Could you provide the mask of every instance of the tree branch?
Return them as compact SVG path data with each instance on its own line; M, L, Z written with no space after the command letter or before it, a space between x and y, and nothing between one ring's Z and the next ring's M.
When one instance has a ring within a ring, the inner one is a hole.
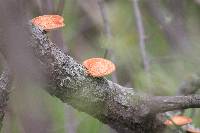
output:
M186 95L195 94L200 88L200 76L198 72L197 74L193 74L190 78L182 82L182 83L178 89L177 92L178 95Z
M97 0L97 3L100 10L101 15L103 20L104 26L104 31L108 38L111 39L112 38L112 34L110 26L108 19L108 15L106 11L105 7L104 3L105 4L104 0Z
M105 5L104 0L97 0L97 3L100 10L100 14L101 14L104 25L104 31L106 35L109 40L110 41L111 41L112 35L111 29L110 26L108 19L108 16L104 5L104 3ZM105 55L104 53L104 58L107 58L108 56L112 56L112 50L111 52L110 48L106 48Z
M80 111L86 112L104 123L109 125L117 130L120 127L128 128L136 132L148 132L150 131L157 132L160 127L162 127L161 121L157 117L157 113L159 113L172 110L189 108L200 107L200 96L157 96L148 96L136 93L134 90L135 89L123 87L108 80L104 78L94 78L88 75L87 74L85 69L82 65L77 63L73 58L68 55L64 54L55 44L50 41L45 33L40 29L32 25L32 36L34 41L31 46L34 50L36 56L40 61L46 68L46 72L48 79L48 85L47 90L51 95L55 96L64 102L69 104Z
M141 55L142 57L144 70L147 72L149 71L149 61L146 50L145 45L145 35L144 26L142 20L141 14L139 6L139 0L132 0L132 4L134 11L134 15L135 17L137 30L139 34L139 43Z
M187 32L185 28L185 26L184 19L180 13L182 13L183 15L182 4L183 1L179 0L180 1L171 1L174 2L178 2L175 4L171 4L175 7L171 7L174 9L168 9L162 6L162 2L159 0L145 0L146 3L149 10L149 12L156 20L162 29L163 29L164 33L169 41L169 44L171 44L172 48L177 50L182 51L186 53L189 53L190 49L190 42L188 38ZM178 4L179 8L177 8L177 3L180 3Z
M105 8L105 4L104 0L97 0L98 8L99 6L100 14L101 14L104 25L104 31L106 35L108 40L109 40L109 44L111 44L112 38L113 37L112 34L110 25L108 19L108 15ZM106 48L104 56L104 58L110 57L112 61L113 59L114 61L114 57L113 50L109 48ZM117 75L116 72L113 72L112 77L112 81L117 83L118 81Z
M9 98L8 96L10 92L10 88L11 82L10 73L8 69L6 68L3 72L0 77L0 129L2 128L2 124L6 109L8 100Z
M62 15L64 10L65 4L65 0L59 0L59 2L57 8L57 12L56 10L57 14Z
M151 107L151 112L154 113L158 113L162 112L171 111L179 109L196 108L200 108L200 95L192 95L190 96L158 96L152 97L150 98L152 103L153 104L149 104Z

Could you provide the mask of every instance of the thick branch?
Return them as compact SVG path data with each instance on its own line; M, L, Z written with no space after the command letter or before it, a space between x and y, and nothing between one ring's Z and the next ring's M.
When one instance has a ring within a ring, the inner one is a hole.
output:
M120 127L124 127L136 132L158 132L160 127L162 127L160 122L157 118L156 113L168 111L183 108L200 107L200 96L190 96L160 97L146 96L141 94L135 93L134 89L130 88L123 87L108 80L104 78L94 78L88 75L87 74L84 67L76 62L73 58L68 55L64 54L58 47L49 40L46 34L42 30L37 27L32 26L32 36L35 43L32 43L31 47L34 49L35 54L43 65L46 67L46 72L48 79L48 86L47 90L50 94L55 96L62 100L62 101L71 105L75 108L79 110L87 113L116 129Z

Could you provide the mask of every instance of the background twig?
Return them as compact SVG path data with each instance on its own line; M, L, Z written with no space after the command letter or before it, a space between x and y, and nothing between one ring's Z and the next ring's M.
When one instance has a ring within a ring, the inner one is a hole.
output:
M149 61L145 46L145 40L146 36L145 38L144 24L143 26L142 18L139 6L139 0L132 0L132 4L134 11L134 15L135 17L137 30L139 34L139 41L140 51L143 63L144 70L147 72L149 71Z
M59 0L59 2L57 8L57 12L56 10L57 14L62 15L64 10L65 4L65 0Z
M104 25L104 31L106 35L108 40L109 40L109 44L112 45L111 43L112 39L112 34L110 25L108 19L108 15L105 8L105 4L104 0L97 0L98 6L99 7L102 18ZM110 48L106 48L104 56L104 58L111 57L111 60L114 60L115 58L113 54L113 52ZM118 82L117 75L115 71L112 75L112 81L116 83Z

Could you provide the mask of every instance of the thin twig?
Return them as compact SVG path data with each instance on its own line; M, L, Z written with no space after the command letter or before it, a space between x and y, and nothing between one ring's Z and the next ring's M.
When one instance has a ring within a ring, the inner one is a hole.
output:
M185 11L181 9L183 8L182 6L183 4L180 0L178 5L173 2L170 7L167 7L163 6L161 1L159 0L144 0L144 3L146 3L148 11L149 11L148 13L156 20L161 29L165 35L169 44L174 52L177 52L177 50L181 52L190 54L191 50L191 43L189 38L188 40L188 34L186 31L185 20L180 13L184 14L182 13Z
M78 131L76 131L78 126L77 121L75 115L75 113L72 107L68 106L65 106L64 110L65 112L65 116L67 119L65 127L65 131L69 133L75 133Z
M57 14L62 15L64 10L65 4L65 0L59 0L59 2L57 8L57 12L56 10Z
M110 25L108 20L108 16L105 8L104 1L105 0L97 0L98 6L103 20L104 26L104 31L106 35L109 40L110 41L112 37L112 35ZM108 48L107 47L104 55L104 59L105 58L111 55L111 50Z
M134 14L136 21L137 30L139 34L139 44L142 58L144 67L144 69L147 73L149 70L149 61L145 47L145 35L144 26L142 20L141 14L138 2L140 1L138 0L132 0L132 5L134 10Z
M106 35L108 40L109 40L110 43L112 38L112 36L113 38L110 25L108 19L108 15L106 11L104 0L97 0L97 3L102 17L104 25L104 31ZM111 49L107 48L106 49L104 54L104 58L108 58L106 57L110 56L112 61L113 59L114 61L114 57ZM118 81L117 76L115 71L112 75L112 82L113 80L116 84Z

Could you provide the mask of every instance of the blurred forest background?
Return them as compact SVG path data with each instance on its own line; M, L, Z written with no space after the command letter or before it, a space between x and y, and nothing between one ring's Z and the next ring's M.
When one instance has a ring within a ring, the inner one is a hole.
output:
M200 0L139 0L138 5L141 14L144 30L145 52L148 58L148 70L145 70L143 63L144 61L141 55L140 38L137 25L138 19L135 11L134 0L105 0L105 9L108 20L108 24L112 35L109 36L105 31L105 25L102 18L101 10L98 4L97 0L66 0L59 4L60 0L34 0L37 7L33 7L35 12L29 15L31 19L37 16L47 14L55 14L56 9L64 9L62 15L64 17L66 26L63 29L54 31L48 34L57 45L64 43L68 53L79 62L92 57L104 57L105 49L110 49L113 55L106 58L113 60L117 67L116 75L118 83L124 86L135 88L138 92L147 93L154 95L177 95L177 89L181 84L183 80L193 77L200 71L200 18ZM110 128L97 120L86 114L78 111L69 106L50 96L38 86L34 84L31 86L20 89L22 91L13 91L10 96L9 107L4 122L2 133L115 133ZM200 110L189 109L185 112L188 116L192 115L195 126L200 127ZM112 80L112 77L107 77Z

